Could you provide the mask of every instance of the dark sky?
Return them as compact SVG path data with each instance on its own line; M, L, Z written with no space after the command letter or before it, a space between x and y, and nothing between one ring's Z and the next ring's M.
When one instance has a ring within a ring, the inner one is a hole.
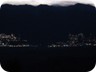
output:
M42 5L35 7L26 5L20 6L4 5L1 7L0 14L0 33L4 32L7 33L13 33L20 34L28 38L30 38L30 37L34 39L34 40L38 39L42 40L49 39L62 39L65 34L66 36L66 33L78 33L82 32L85 33L96 33L96 11L94 7L87 5L79 4L75 4L77 5L66 7L57 7Z

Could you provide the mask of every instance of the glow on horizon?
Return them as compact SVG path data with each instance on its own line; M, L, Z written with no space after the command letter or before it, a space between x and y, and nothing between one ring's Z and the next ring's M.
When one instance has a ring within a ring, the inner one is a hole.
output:
M96 7L96 0L0 0L0 7L2 4L6 4L17 5L26 5L24 4L30 5L37 6L41 4L50 5L54 5L54 4L62 6L71 5L75 5L76 3L89 4L95 7ZM69 4L66 4L66 2L69 2ZM71 2L72 2L72 3L71 4ZM65 3L65 4L64 5L64 3Z

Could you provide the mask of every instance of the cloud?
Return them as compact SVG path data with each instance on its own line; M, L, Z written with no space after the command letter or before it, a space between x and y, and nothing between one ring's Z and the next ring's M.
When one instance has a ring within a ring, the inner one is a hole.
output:
M0 0L0 7L2 4L6 4L19 5L26 5L24 4L30 5L37 6L41 4L50 5L58 5L62 6L75 5L77 3L88 4L96 6L95 2L96 4L96 1L94 0Z

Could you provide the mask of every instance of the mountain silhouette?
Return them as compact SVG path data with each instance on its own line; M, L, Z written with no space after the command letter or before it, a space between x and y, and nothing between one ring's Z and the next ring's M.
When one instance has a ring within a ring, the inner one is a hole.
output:
M96 23L95 25L96 21L96 12L95 7L94 7L90 5L79 4L78 2L78 4L71 6L66 6L68 7L62 6L53 6L41 5L34 7L36 6L24 5L20 5L18 6L6 4L1 6L0 13L0 21L2 26L0 26L0 32L14 33L26 35L28 36L28 35L32 38L33 36L33 39L41 39L41 41L44 37L44 41L46 39L50 40L48 39L56 39L54 38L58 39L60 38L62 39L65 34L68 33L78 33L82 32L87 33L89 32L96 33L95 31L96 27L95 29Z

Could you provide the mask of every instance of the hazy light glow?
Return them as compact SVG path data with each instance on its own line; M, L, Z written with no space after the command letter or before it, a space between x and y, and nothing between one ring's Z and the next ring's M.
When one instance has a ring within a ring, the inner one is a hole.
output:
M9 71L5 71L1 66L1 63L0 66L0 72L7 72Z
M94 68L92 69L94 70L88 71L91 72L96 72L96 64Z
M30 5L37 6L41 4L50 5L54 5L54 4L62 6L71 5L73 5L77 3L87 4L94 5L96 8L96 1L94 0L0 0L0 7L2 4L6 4L19 5L26 5L24 4Z
M96 9L96 0L91 0L95 7Z

